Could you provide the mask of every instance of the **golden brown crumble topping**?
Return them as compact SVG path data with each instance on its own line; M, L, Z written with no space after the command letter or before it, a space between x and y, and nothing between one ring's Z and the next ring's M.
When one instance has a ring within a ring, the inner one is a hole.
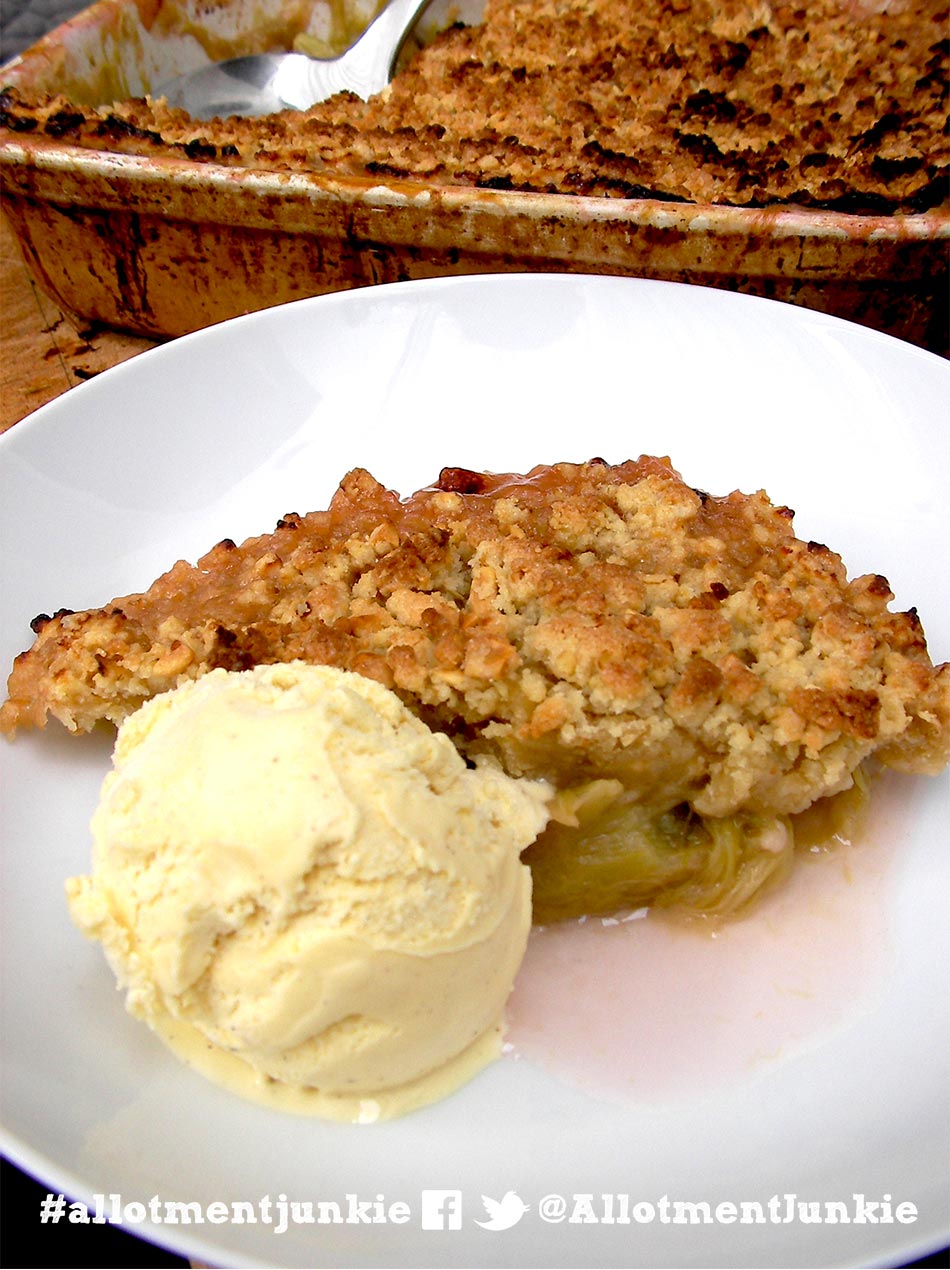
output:
M148 697L215 668L300 659L352 669L391 687L430 724L448 732L468 753L491 752L514 774L544 775L564 788L598 778L615 779L651 808L687 804L703 816L791 813L850 785L853 771L869 756L904 770L936 773L946 761L950 736L950 668L932 666L916 613L890 613L888 583L875 575L848 580L841 559L824 546L795 538L789 509L772 506L764 492L714 497L688 487L664 459L643 458L614 467L599 461L541 467L524 476L445 470L438 484L402 501L361 469L348 474L326 512L285 516L274 532L237 545L224 540L194 565L179 562L142 594L121 598L100 609L36 619L36 643L15 662L0 723L7 733L55 717L78 732L105 718L118 722Z
M450 29L415 57L389 88L366 104L345 93L304 113L202 124L153 100L120 103L94 111L55 97L28 101L6 92L0 122L8 129L52 134L79 145L278 170L312 170L498 188L759 206L784 202L864 213L924 210L947 202L947 10L945 0L810 0L809 5L764 0L489 0L482 25Z

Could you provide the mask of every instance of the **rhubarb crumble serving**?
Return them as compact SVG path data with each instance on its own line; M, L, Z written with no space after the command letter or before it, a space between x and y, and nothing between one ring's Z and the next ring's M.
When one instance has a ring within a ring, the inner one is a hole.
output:
M946 764L950 747L950 668L932 665L917 612L892 613L889 584L877 574L849 579L842 561L827 546L795 538L790 509L772 504L764 493L714 496L688 486L665 459L645 457L613 466L597 460L499 476L446 468L437 483L402 500L360 469L347 474L327 511L284 515L274 532L238 544L223 540L194 565L180 561L146 590L94 609L35 618L35 643L15 661L0 719L4 732L43 726L50 715L76 733L129 716L144 700L212 670L300 660L354 671L389 686L429 725L448 734L467 758L489 756L514 776L546 778L559 789L554 822L529 852L535 876L535 912L543 919L649 902L720 913L742 903L789 864L796 840L814 832L815 811L862 799L870 763L935 775Z

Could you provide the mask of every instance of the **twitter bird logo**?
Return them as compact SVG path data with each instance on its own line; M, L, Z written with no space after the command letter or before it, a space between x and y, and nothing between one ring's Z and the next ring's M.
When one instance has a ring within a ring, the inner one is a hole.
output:
M522 1201L515 1191L507 1191L501 1200L495 1200L486 1196L482 1196L483 1203L489 1219L485 1221L475 1220L478 1225L487 1230L496 1231L502 1231L512 1228L523 1216L529 1206Z

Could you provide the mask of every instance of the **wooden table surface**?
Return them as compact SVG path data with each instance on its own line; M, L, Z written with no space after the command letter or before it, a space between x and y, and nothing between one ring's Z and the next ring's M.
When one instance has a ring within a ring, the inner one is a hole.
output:
M0 417L0 432L5 431L37 408L94 375L155 345L152 340L97 328L72 319L36 285L26 265L18 241L5 216L0 216Z

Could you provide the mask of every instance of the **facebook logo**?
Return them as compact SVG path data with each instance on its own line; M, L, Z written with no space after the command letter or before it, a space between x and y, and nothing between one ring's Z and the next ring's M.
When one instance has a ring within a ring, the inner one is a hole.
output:
M460 1190L423 1189L421 1193L421 1228L428 1230L460 1230L462 1225L462 1194Z

